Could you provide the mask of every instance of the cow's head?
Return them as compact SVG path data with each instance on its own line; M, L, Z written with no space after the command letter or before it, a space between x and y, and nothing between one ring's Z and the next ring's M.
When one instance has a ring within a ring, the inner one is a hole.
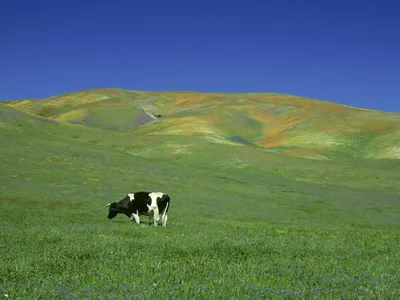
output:
M109 209L108 218L110 219L114 218L117 214L122 213L128 216L129 217L128 207L129 205L130 198L128 195L123 199L118 202L114 202L106 204Z
M109 209L108 218L111 219L115 217L118 213L117 204L116 202L112 202L114 203L109 203L108 202L107 207L109 207Z

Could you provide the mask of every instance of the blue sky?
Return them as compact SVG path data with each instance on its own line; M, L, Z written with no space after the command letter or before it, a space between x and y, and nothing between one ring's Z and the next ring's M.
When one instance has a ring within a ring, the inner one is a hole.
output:
M40 98L88 88L111 87L144 90L175 90L247 92L278 92L332 101L353 106L400 112L400 2L383 0L369 1L285 1L233 1L208 0L198 1L143 1L27 0L0 0L0 99Z

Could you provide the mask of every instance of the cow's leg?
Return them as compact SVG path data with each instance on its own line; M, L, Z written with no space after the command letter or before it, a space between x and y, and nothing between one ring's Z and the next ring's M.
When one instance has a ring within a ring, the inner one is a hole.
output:
M140 221L138 211L137 214L133 213L132 214L131 219L132 221L135 220L137 224L140 224Z
M154 208L153 213L154 211L154 226L158 226L159 216L159 212L158 208Z
M166 227L167 220L168 218L166 214L162 216L162 226L165 227Z

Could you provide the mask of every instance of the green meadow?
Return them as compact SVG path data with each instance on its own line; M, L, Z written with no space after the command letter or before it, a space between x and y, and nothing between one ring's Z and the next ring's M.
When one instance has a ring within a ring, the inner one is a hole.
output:
M294 99L288 96L239 95L235 94L215 95L127 91L110 89L78 92L40 100L0 102L0 256L0 299L17 299L400 299L400 159L399 113L369 112L314 100ZM171 196L167 227L154 227L146 216L138 226L122 214L111 220L107 219L107 203L121 200L129 191L163 191ZM232 108L233 99L241 105ZM161 118L152 117L159 113Z

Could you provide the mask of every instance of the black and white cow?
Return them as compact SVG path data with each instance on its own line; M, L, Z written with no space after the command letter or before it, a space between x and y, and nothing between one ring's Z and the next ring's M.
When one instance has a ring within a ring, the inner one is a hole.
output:
M166 227L167 219L167 214L169 209L170 203L170 198L167 194L160 192L146 192L142 191L140 192L128 193L123 199L118 202L115 202L107 204L107 207L109 207L109 211L108 218L111 219L120 213L124 214L132 220L139 224L140 222L139 215L145 215L154 218L154 225L157 226L161 214L162 226Z

